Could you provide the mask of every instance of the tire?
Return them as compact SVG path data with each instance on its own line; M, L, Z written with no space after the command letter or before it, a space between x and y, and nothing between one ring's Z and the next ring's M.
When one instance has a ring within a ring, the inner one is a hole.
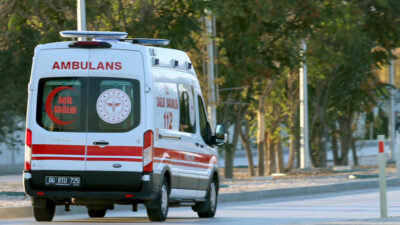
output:
M147 214L150 221L165 221L167 217L168 212L169 196L169 187L168 180L164 176L162 183L160 192L158 196L154 201L156 202L154 202L156 206L155 208L148 208L147 206Z
M101 218L105 216L107 210L105 209L98 210L88 209L88 213L89 217L94 218Z
M55 213L55 203L52 201L48 199L41 199L37 201L46 201L39 207L35 207L34 205L33 210L34 218L39 222L47 222L52 221L53 218Z
M217 208L218 192L216 181L217 180L213 179L210 184L209 188L207 192L206 199L205 201L197 204L193 208L193 210L197 212L198 216L201 218L211 218L215 216L216 210Z

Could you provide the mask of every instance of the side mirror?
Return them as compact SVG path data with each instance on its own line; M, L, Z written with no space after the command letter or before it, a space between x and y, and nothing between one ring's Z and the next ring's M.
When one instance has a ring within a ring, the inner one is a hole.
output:
M225 143L225 137L226 135L225 128L224 124L218 124L216 125L215 136L215 145L220 146L224 145Z

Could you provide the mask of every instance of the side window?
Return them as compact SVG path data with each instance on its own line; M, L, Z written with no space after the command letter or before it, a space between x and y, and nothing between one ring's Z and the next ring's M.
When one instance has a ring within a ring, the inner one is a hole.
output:
M198 96L198 103L199 115L200 133L204 141L209 145L211 145L211 138L210 133L211 131L209 130L210 128L207 120L206 113L203 102L201 96Z
M195 110L194 97L193 90L192 86L185 84L178 84L179 99L180 111L180 119L179 130L184 132L195 133Z

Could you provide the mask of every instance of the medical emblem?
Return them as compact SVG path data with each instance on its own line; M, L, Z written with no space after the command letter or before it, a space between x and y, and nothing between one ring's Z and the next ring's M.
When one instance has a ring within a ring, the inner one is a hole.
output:
M121 122L125 120L129 115L131 111L131 102L129 97L124 91L117 89L108 89L99 96L97 100L96 107L97 113L102 120L108 123L112 124L116 124Z

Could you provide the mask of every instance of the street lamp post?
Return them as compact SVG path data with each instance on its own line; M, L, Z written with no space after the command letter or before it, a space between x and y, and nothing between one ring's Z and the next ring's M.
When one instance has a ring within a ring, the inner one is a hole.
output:
M77 30L80 31L86 31L86 19L85 0L77 0ZM85 40L87 38L78 38L81 40Z
M394 150L395 146L395 117L394 113L395 109L395 90L391 89L390 96L390 102L389 121L389 147L390 145L389 151L389 155L388 159L393 162L395 157L394 158L395 152ZM389 83L394 86L394 62L393 57L390 61L389 70Z
M216 97L215 84L214 79L215 81L214 56L214 47L212 38L211 38L213 34L213 18L211 10L207 9L206 12L205 20L206 26L206 33L208 37L207 52L207 64L208 86L208 114L210 117L210 122L212 127L215 128L217 119L216 118Z
M303 38L301 45L300 54L302 58L300 69L300 91L299 95L300 99L300 169L310 169L311 166L309 150L308 122L308 106L307 83L307 69L306 58L305 54L307 50L307 44Z

